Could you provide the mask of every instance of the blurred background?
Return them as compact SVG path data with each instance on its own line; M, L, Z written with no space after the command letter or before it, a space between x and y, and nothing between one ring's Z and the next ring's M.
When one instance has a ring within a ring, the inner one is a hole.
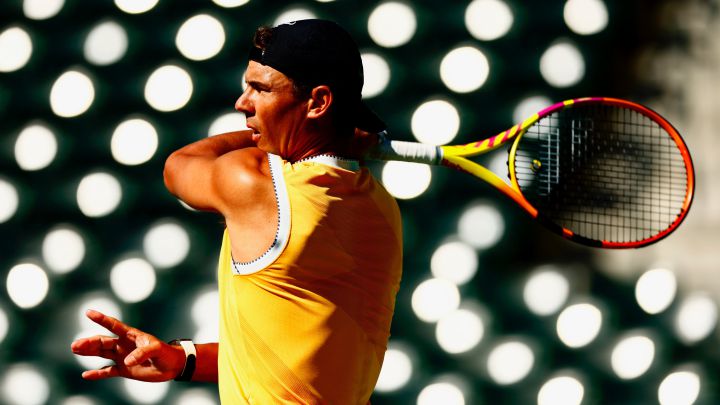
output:
M175 149L206 136L244 127L244 117L232 108L241 92L249 42L256 27L311 17L333 19L348 29L360 45L366 74L364 98L388 122L392 138L438 144L470 142L499 132L553 102L584 96L622 97L646 104L673 122L690 147L696 167L696 197L688 218L678 231L652 247L628 251L604 251L575 245L540 228L490 186L450 170L406 163L368 163L399 202L404 220L405 263L389 347L372 402L376 404L719 404L717 314L720 280L715 274L720 260L720 184L712 174L718 172L716 129L720 123L720 3L716 0L549 0L538 2L507 0L390 1L132 0L3 0L0 4L0 370L0 404L132 404L217 405L216 386L175 383L151 384L120 380L84 382L80 371L105 365L103 360L74 357L68 347L74 338L101 332L82 315L88 307L101 310L167 340L186 336L201 343L217 339L216 264L222 230L220 217L186 208L163 189L163 160ZM503 173L506 154L483 160L492 168Z

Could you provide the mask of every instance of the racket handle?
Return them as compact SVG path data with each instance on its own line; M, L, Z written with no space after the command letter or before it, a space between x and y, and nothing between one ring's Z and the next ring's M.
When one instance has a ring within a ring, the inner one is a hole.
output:
M442 157L442 151L440 147L421 143L390 140L381 135L381 140L377 147L374 148L367 153L367 158L377 160L396 160L436 165L440 164Z

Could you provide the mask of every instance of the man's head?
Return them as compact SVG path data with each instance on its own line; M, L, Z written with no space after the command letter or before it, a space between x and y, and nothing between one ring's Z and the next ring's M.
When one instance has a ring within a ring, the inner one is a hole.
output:
M384 129L384 123L362 103L361 96L363 81L362 63L357 46L348 33L335 23L323 20L301 20L272 28L262 27L255 34L246 77L250 92L259 90L252 88L255 84L268 87L269 83L260 83L259 78L273 79L275 88L262 90L290 90L302 108L286 111L282 108L275 115L263 118L265 111L259 111L247 91L238 101L236 108L248 115L248 126L265 126L253 129L268 131L278 120L295 117L293 121L277 127L278 131L294 131L306 123L298 122L303 116L303 108L308 114L303 118L318 119L330 124L335 135L351 137L354 128L358 127L371 132L378 132ZM265 108L263 102L290 102L287 97L276 97L271 100L266 98L260 101L260 108ZM259 99L263 98L261 92L254 95ZM285 136L277 133L270 136Z

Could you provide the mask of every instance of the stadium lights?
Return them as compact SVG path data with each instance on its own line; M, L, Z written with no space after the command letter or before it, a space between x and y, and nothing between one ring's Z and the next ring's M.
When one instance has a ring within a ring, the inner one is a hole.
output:
M376 53L368 52L361 53L364 73L364 85L362 91L362 97L366 99L376 97L385 91L391 79L391 71L387 62L383 57Z
M415 13L411 7L405 3L391 1L380 4L372 11L368 20L368 31L371 38L379 45L388 48L398 47L406 44L411 40L415 33L417 28L417 22Z
M85 40L83 49L86 60L94 65L103 66L112 64L118 62L126 54L128 47L128 38L127 33L123 27L118 23L114 21L104 21L94 26L88 34Z
M458 235L462 241L477 249L488 249L495 245L500 239L504 233L505 229L505 222L502 215L494 205L488 201L478 201L471 204L461 212L458 222Z
M637 281L635 287L635 296L639 306L649 314L657 314L666 310L672 303L675 298L677 291L677 282L674 273L670 270L663 268L655 268L647 271L642 274Z
M382 171L381 178L384 185L387 189L395 198L402 199L412 199L418 197L424 193L430 185L432 178L432 173L429 166L425 164L408 162L390 161L384 164Z
M488 60L484 53L480 50L473 46L463 46L454 49L445 55L440 66L440 76L444 84L451 90L457 93L468 93L476 90L482 87L486 81L490 73L490 68Z
M61 10L65 4L65 0L23 0L23 12L26 17L33 20L44 20L49 19L57 15Z
M23 28L16 26L11 26L0 33L0 72L4 73L16 71L24 67L29 61L33 51L33 44L30 35Z
M16 162L21 169L29 171L34 171L43 169L50 165L56 156L58 147L55 134L46 126L40 123L35 123L27 126L21 131L16 140L14 149Z
M478 268L478 260L476 251L469 245L460 241L450 241L441 245L433 252L430 263L431 271L434 277L446 279L458 285L462 285L468 283L476 275Z
M514 19L512 12L508 5L504 1L496 0L474 0L468 6L466 10L464 20L466 28L474 38L484 41L490 41L498 39L506 35L512 27Z

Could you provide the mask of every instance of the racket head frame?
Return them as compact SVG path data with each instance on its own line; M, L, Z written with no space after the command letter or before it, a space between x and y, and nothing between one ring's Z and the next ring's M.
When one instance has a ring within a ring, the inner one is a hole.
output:
M514 201L530 215L550 230L572 241L589 246L614 249L639 248L660 241L674 231L684 219L689 211L693 199L695 184L694 168L688 148L678 131L665 119L654 111L642 105L622 99L603 97L587 97L567 100L554 104L529 117L523 121L496 135L479 141L461 145L440 146L440 164L458 170L463 171L480 178L489 183ZM526 131L541 119L563 109L584 104L601 104L631 109L651 119L670 135L677 146L683 160L687 174L687 188L682 207L674 221L664 230L648 238L635 241L621 242L591 239L578 235L543 216L524 196L519 185L514 163L519 144ZM486 153L510 142L512 142L508 157L510 185L491 171L468 159Z

